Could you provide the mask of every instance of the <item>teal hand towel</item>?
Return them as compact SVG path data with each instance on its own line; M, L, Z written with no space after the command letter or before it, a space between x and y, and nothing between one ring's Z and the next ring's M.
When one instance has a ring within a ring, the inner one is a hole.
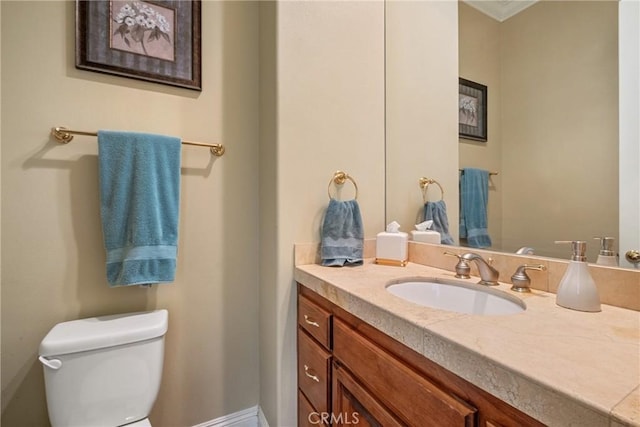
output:
M492 242L488 233L487 224L488 189L489 181L489 172L485 170L473 168L464 168L460 177L460 213L459 234L460 238L466 238L469 247L480 248L487 248L491 246Z
M423 217L425 221L430 220L434 221L433 222L431 229L439 232L441 236L441 244L453 245L455 243L449 232L449 225L446 205L443 199L442 200L431 202L431 201L425 203Z
M142 285L172 282L175 276L177 251L180 185L181 140L175 137L133 132L103 131L98 131L100 198L103 235L107 258L106 263L106 273L109 286Z
M322 236L321 241L321 265L326 266L337 266L341 267L347 265L354 266L363 264L364 229L359 206L356 200L342 201L331 199L324 218L321 232Z

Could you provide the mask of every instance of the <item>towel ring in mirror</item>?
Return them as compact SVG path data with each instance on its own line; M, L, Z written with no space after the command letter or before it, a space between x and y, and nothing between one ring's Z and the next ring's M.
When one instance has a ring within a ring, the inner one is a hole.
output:
M328 194L330 199L334 199L331 194L331 184L334 183L338 186L344 185L347 180L351 181L355 189L355 193L354 200L357 199L358 193L358 187L355 181L351 176L346 173L342 171L337 171L329 182L328 187Z
M427 190L430 184L436 184L439 188L441 192L441 197L440 201L444 199L444 192L443 188L439 182L434 179L430 178L422 177L419 180L419 184L422 190L423 200L423 201L426 205L427 201Z

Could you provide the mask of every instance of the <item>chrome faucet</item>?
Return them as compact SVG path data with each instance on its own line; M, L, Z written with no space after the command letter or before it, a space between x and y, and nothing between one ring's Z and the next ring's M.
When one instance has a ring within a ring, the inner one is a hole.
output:
M530 247L526 247L526 246L518 249L515 253L519 255L530 255L534 254L534 249Z
M458 262L455 267L455 271L456 273L455 277L463 279L470 279L470 273L471 269L469 263L465 260L459 255L453 252L445 251L444 253L445 255L454 256L458 258Z
M468 252L461 255L461 259L468 261L473 261L476 263L481 279L478 283L484 285L490 286L494 286L498 285L499 271L493 267L481 256L475 253Z
M530 292L531 278L527 275L526 270L535 270L542 271L547 270L545 266L541 264L523 264L518 267L516 271L511 277L511 281L512 285L511 290L519 292Z

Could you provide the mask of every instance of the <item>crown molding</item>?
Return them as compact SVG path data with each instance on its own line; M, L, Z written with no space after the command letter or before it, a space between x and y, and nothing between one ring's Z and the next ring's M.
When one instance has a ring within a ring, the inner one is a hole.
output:
M534 4L538 0L463 0L463 2L487 15L500 22L502 22Z

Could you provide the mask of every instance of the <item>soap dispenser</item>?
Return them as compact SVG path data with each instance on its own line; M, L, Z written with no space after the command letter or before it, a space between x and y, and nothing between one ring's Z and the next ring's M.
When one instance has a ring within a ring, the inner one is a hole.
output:
M596 264L608 266L618 266L618 258L615 253L613 249L614 239L613 237L595 237L593 239L600 240L600 251L597 259Z
M599 296L595 283L589 271L585 256L586 250L586 241L557 241L554 243L569 243L572 247L572 255L571 260L563 277L560 282L556 296L556 304L569 309L588 312L597 312L601 311Z

